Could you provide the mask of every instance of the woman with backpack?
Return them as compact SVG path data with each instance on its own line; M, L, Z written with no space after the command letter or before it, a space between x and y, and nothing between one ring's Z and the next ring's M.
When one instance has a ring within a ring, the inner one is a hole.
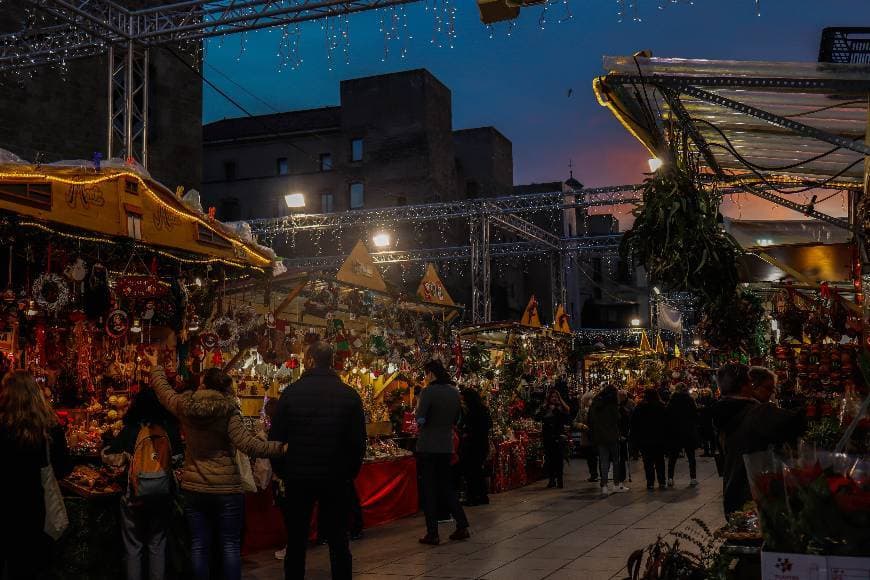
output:
M231 377L218 368L210 368L203 373L201 386L195 391L176 393L161 368L152 372L151 385L161 404L180 420L186 439L186 449L181 487L185 510L192 537L191 555L195 580L210 580L210 548L215 532L219 535L223 575L226 580L241 580L241 534L244 518L244 500L241 470L236 451L256 457L279 457L286 453L286 444L258 439L247 430L234 395Z
M182 454L182 444L177 422L159 402L153 389L146 389L135 395L123 420L124 426L103 452L104 462L114 465L128 464L128 490L120 499L121 533L126 555L127 580L141 579L160 580L166 577L167 532L170 526L173 508L174 478L172 470L172 456ZM149 478L158 485L141 484Z
M41 565L45 563L49 537L44 532L46 521L46 513L41 471L50 464L57 479L64 477L72 471L63 427L59 425L56 416L33 377L27 372L15 371L7 374L0 384L0 455L5 465L0 482L0 496L4 500L0 522L0 578L6 570L9 580L23 580L39 578Z

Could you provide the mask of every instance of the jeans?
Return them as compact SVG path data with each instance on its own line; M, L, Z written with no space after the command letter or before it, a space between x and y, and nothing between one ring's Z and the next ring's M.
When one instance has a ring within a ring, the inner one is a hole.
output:
M616 468L618 457L618 443L615 442L607 445L600 445L597 447L600 466L600 487L606 487L608 480L611 464L614 468L614 482L619 475Z
M444 453L420 453L418 465L422 472L423 496L423 505L428 535L438 536L438 511L439 505L445 506L455 521L458 529L467 528L469 524L454 487L453 482L450 462L452 454Z
M128 498L122 497L120 501L121 525L121 534L125 549L125 556L127 580L138 580L145 578L152 580L163 580L165 575L167 552L167 530L169 526L173 505L171 501L157 502L137 506L129 504ZM146 563L148 574L144 574Z
M545 462L546 472L551 483L562 482L564 473L564 455L561 438L545 438L543 444L545 455Z
M333 580L352 580L352 560L348 537L348 518L350 510L348 486L353 486L351 481L285 481L286 495L284 507L284 517L288 540L284 562L284 580L304 580L306 552L309 537L312 514L315 503L319 504L318 525L326 528L318 531L320 536L326 539L329 545L331 570Z
M213 494L183 491L185 511L192 538L191 555L195 580L210 580L211 543L216 530L219 535L222 554L223 576L225 580L241 580L241 535L244 517L244 494Z
M628 441L619 441L617 448L617 458L615 459L614 472L614 482L618 484L623 483L629 479L628 475L628 462L629 458Z
M696 471L695 447L685 447L681 450L685 452L689 466L690 479L696 479L697 474ZM675 449L669 454L668 461L668 479L674 479L675 468L681 449Z
M665 485L665 468L664 453L659 450L647 450L642 452L643 464L648 488L655 484L657 478L659 485Z

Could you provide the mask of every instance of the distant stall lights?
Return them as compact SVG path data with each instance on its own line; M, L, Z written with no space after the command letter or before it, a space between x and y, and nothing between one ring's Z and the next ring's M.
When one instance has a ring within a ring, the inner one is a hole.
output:
M756 241L756 245L761 247L774 245L774 243L772 239L757 239Z
M284 196L287 207L292 209L295 208L304 208L306 204L304 194L300 193L291 193Z
M385 232L377 232L372 238L372 242L376 247L381 248L388 247L391 243L391 237L389 233Z
M663 166L663 161L657 157L653 157L648 160L648 164L649 166L650 172L654 173Z

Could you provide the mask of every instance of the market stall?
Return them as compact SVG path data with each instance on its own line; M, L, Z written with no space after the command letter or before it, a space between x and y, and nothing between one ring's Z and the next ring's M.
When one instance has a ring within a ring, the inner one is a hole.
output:
M458 331L463 351L461 369L463 386L477 388L490 409L493 422L491 453L491 490L497 493L526 485L541 478L543 459L540 422L536 419L548 387L554 386L562 390L565 401L575 400L578 387L571 362L572 336L566 322L560 330L541 326L534 297L528 303L535 308L535 312L525 317L522 323L508 322L467 326Z
M72 524L56 548L65 555L55 561L75 563L77 577L118 577L122 551L118 543L118 496L121 491L122 470L100 465L100 449L120 430L125 411L156 363L165 366L181 381L215 362L196 352L198 336L211 326L221 310L220 289L229 280L267 280L272 276L274 253L215 220L199 206L197 192L170 191L152 179L141 167L114 160L107 163L77 161L46 165L31 165L3 152L0 168L0 233L4 248L0 260L6 279L0 322L0 365L5 369L25 369L38 380L67 430L68 444L77 464L71 476L61 482Z

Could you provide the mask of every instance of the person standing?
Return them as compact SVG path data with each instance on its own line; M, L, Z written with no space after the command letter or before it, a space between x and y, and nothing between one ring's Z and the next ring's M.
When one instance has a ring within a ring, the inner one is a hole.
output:
M564 430L569 419L570 409L556 389L552 387L548 392L545 402L539 414L542 425L542 439L545 455L545 466L549 480L547 488L564 488Z
M454 488L451 470L451 457L454 451L453 432L461 411L460 394L440 361L432 360L424 366L426 387L420 392L416 413L419 430L416 449L422 474L423 506L426 520L427 534L419 540L421 544L438 545L440 541L438 526L438 506L445 506L456 523L456 530L450 535L450 540L467 540L470 536L468 520Z
M668 404L666 418L669 432L668 459L668 487L673 487L676 463L681 452L685 453L688 462L691 487L698 486L695 452L698 445L698 412L694 401L688 391L686 383L678 383Z
M713 457L715 449L715 436L712 419L712 410L715 403L711 389L707 388L700 389L700 395L697 400L699 428L699 433L703 450L702 457Z
M628 490L623 481L616 481L620 476L616 468L618 457L620 416L619 412L618 391L614 386L608 385L595 397L590 408L588 416L588 424L592 439L596 446L599 458L600 486L602 496L616 492L624 492ZM609 474L612 466L614 470L614 483L608 484Z
M771 402L776 391L777 383L777 378L775 373L769 369L761 366L752 366L749 371L749 377L752 384L752 395L758 402L763 404Z
M459 452L461 469L466 482L468 494L466 505L472 506L489 504L484 473L484 469L489 451L491 420L490 412L484 404L478 391L471 388L464 388L461 392L465 410L461 424L461 439Z
M618 390L619 412L619 438L617 459L614 471L614 481L621 482L630 481L629 465L630 457L629 443L630 439L631 423L631 417L635 406L625 390Z
M288 580L301 580L305 578L305 560L313 508L316 502L320 511L320 525L326 528L320 532L329 545L332 578L336 580L350 580L352 576L352 559L348 536L348 521L351 508L350 487L361 469L367 442L365 416L362 401L356 390L345 384L334 370L335 349L326 342L318 341L309 346L304 357L305 371L299 380L285 388L280 398L269 436L273 440L286 442L288 449L287 459L272 462L285 487L284 516L288 537L283 576Z
M191 554L194 578L198 580L210 579L211 546L215 533L219 536L223 574L226 580L239 580L241 576L241 535L244 519L244 499L240 468L237 462L237 451L256 457L277 457L284 454L286 446L279 442L261 440L253 436L245 426L234 394L231 377L218 368L210 368L203 373L201 384L196 391L175 392L162 368L156 368L151 375L151 386L161 404L180 421L186 437L186 449L181 487L185 513L192 536Z
M125 549L126 572L128 580L147 578L151 580L161 580L165 577L167 549L167 532L170 525L173 507L173 495L156 498L138 499L133 496L130 488L120 499L121 534ZM155 440L164 439L172 455L181 455L183 446L177 422L160 403L153 389L144 389L136 395L123 419L124 426L103 452L103 459L114 465L127 465L129 470L138 450L144 449L140 434L146 434ZM168 467L171 473L171 463Z
M41 473L42 468L50 464L58 481L68 475L73 467L69 455L64 431L38 384L28 372L14 371L5 375L0 386L0 454L5 466L0 482L0 497L5 498L0 525L0 578L5 570L10 580L28 580L38 578L45 561L50 539L44 532L46 514Z
M631 433L633 444L641 453L647 485L647 490L654 490L656 479L661 489L666 489L665 471L666 425L666 409L656 388L647 388L644 392L643 401L638 405L633 414L631 426Z
M722 397L713 410L714 424L719 435L719 443L723 453L723 508L726 516L741 510L746 503L752 499L743 455L765 450L770 446L781 445L795 440L806 430L806 420L804 410L789 411L781 409L770 403L759 403L750 376L750 368L746 365L731 362L717 370L717 379Z
M581 396L577 416L575 419L575 426L581 431L581 453L585 454L589 475L588 482L593 483L600 481L598 472L599 464L597 449L588 428L588 416L589 410L595 397L599 392L596 388L592 388Z

